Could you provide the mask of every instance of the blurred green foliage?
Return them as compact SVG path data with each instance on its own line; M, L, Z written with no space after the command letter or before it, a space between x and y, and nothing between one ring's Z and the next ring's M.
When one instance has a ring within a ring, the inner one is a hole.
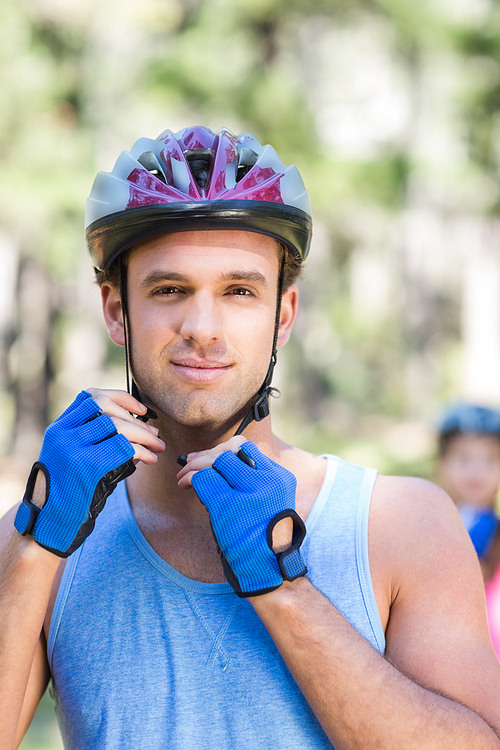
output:
M422 350L437 331L445 343L456 339L458 324L440 328L440 321L457 314L456 297L443 298L440 313L417 332L405 307L404 295L396 290L385 314L360 321L353 312L349 281L349 264L353 250L369 238L371 219L362 219L368 210L393 230L409 203L416 183L432 181L435 167L418 154L412 141L412 116L396 137L382 136L373 148L347 153L322 132L317 115L322 89L335 105L335 88L350 71L338 67L349 63L335 57L320 59L318 50L336 45L351 34L354 59L363 51L356 40L357 29L367 29L382 40L380 54L386 54L394 76L404 80L404 93L411 108L425 95L425 68L434 63L468 69L449 97L467 154L459 167L498 176L499 4L474 15L471 2L458 4L470 12L460 15L451 1L414 3L409 0L313 0L185 0L152 0L122 4L114 0L79 0L71 12L56 0L26 0L0 6L0 17L5 41L0 52L0 227L14 239L21 256L35 257L63 285L80 273L83 246L81 226L84 201L97 168L110 168L119 148L129 147L136 137L193 122L254 131L263 142L272 142L284 160L298 164L310 191L316 219L327 231L322 241L329 255L311 305L318 304L328 317L340 353L325 373L317 371L323 393L341 398L365 412L381 412L404 418L410 403L400 373L419 336ZM393 283L412 282L395 266L387 271ZM496 212L498 190L485 200L484 212ZM378 237L373 240L380 253L385 241L398 249L390 238ZM72 313L63 299L63 314Z
M92 338L98 327L98 304L89 291L92 274L84 259L83 206L97 168L110 170L118 153L139 138L197 123L255 133L261 141L272 143L284 161L297 164L311 195L316 228L311 260L301 288L303 308L293 340L280 356L281 399L275 405L277 425L285 438L315 452L333 451L387 471L433 475L432 415L443 400L460 394L462 273L464 257L456 247L462 219L492 221L500 212L500 0L274 0L52 0L21 0L0 5L0 23L3 31L0 58L0 236L12 246L18 270L26 260L35 261L49 280L52 328L40 366L30 371L43 380L48 404L35 426L39 438L47 413L55 415L87 377L107 378L122 367L121 355L110 345ZM21 340L34 341L16 297L0 318L0 402L5 429L0 434L2 453L10 456L22 431L23 404L37 402L20 398L27 379L18 360ZM33 448L20 441L18 454L31 463ZM421 217L421 244L417 245L411 216ZM75 351L84 355L78 373L70 367ZM447 263L439 264L439 234Z

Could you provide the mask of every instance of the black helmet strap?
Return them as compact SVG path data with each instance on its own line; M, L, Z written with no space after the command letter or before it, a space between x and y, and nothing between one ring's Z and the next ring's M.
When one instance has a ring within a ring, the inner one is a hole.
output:
M128 309L127 281L126 270L123 260L122 254L119 259L120 296L121 300L122 314L124 333L125 364L126 372L126 382L127 392L135 397L135 394L131 392L130 383L130 364L129 360Z
M128 319L128 303L126 267L123 261L123 256L120 256L119 261L120 295L121 300L124 335L126 382L127 392L142 403L142 399L136 384L131 375L132 368L131 365L131 354L130 327ZM136 416L139 420L146 422L150 419L157 419L157 414L147 406L147 411L145 415Z
M240 435L252 421L261 421L269 415L270 411L269 400L270 396L280 393L271 384L275 366L277 361L277 342L279 333L284 277L284 252L281 257L277 291L277 297L276 314L271 359L265 379L257 395L256 401L250 408L237 429L234 435ZM123 256L119 257L120 292L124 333L126 381L127 392L142 403L140 394L132 375L130 328L128 317L128 303L126 266L123 261ZM151 418L157 418L155 412L148 408L147 414L137 418L146 423Z

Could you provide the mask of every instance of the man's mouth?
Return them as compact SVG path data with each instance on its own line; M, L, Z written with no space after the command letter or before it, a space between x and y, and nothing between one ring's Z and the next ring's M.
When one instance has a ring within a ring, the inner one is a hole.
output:
M177 373L187 380L194 382L209 382L214 381L230 369L231 365L217 360L211 360L205 359L201 360L190 358L182 358L171 362Z

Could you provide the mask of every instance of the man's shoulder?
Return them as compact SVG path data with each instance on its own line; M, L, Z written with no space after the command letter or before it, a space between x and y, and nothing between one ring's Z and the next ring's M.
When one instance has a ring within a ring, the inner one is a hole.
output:
M468 534L455 506L447 494L433 483L420 478L389 476L382 475L377 478L373 493L370 517L370 551L387 578L399 580L399 584L412 579L427 577L439 568L454 566L457 575L467 567L478 568L478 562Z
M456 527L462 529L463 525L455 505L445 491L432 482L425 479L413 477L378 475L373 492L373 507L375 513L380 513L383 518L397 520L407 525L411 524L415 529L421 526L428 531L443 523L447 526Z

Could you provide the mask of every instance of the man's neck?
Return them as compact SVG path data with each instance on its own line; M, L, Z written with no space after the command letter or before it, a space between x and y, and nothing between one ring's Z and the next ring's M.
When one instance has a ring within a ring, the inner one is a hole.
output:
M127 481L132 505L143 504L156 508L159 512L186 513L199 511L200 504L193 490L179 489L177 479L177 475L181 468L177 460L180 455L209 449L221 444L233 437L237 428L237 423L213 428L196 428L170 423L160 414L158 421L153 423L160 431L159 435L166 445L165 451L158 455L158 462L153 465L146 465L140 461L135 472ZM260 450L274 460L280 462L280 453L285 445L273 434L270 416L260 422L252 422L245 430L244 437L254 442Z

